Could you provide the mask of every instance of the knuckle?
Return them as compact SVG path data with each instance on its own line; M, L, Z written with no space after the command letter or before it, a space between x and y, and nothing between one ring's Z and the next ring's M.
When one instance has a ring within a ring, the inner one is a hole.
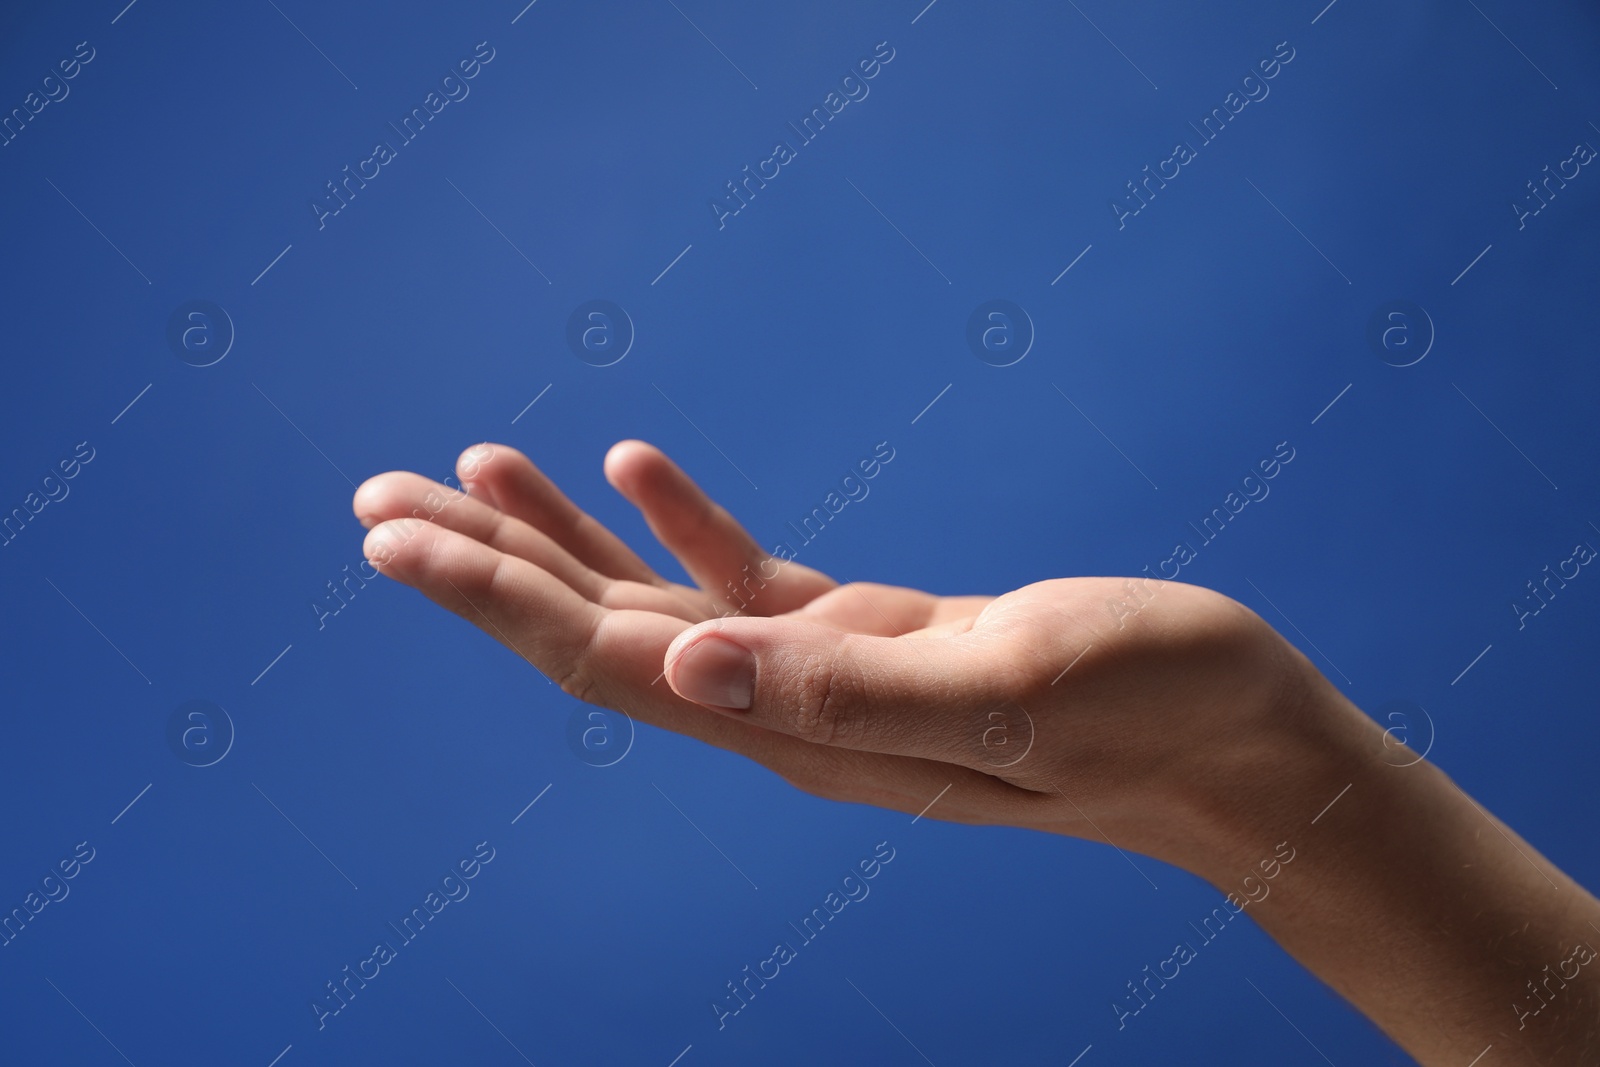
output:
M812 743L826 745L837 743L847 728L850 699L840 673L827 661L813 657L803 665L798 676L791 725L797 737Z
M602 577L594 584L592 589L585 592L601 607L612 610L625 609L638 606L640 591L637 583L621 581Z
M609 639L610 630L602 619L586 632L572 634L568 639L555 646L545 646L540 653L543 657L554 661L558 669L553 673L535 661L534 666L547 673L560 675L555 680L563 692L583 702L608 707L614 706L608 698L608 694L615 696L616 687L605 685L605 673L600 665L605 659L604 649Z
M566 694L585 703L599 703L597 696L597 683L592 673L586 669L580 660L562 674L557 683Z

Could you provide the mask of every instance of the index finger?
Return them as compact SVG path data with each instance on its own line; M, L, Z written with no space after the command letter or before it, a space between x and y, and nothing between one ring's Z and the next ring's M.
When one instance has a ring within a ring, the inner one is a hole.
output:
M663 586L667 582L604 525L577 506L524 454L508 445L484 443L465 450L457 461L457 474L464 486L502 511L540 530L582 563L604 576Z

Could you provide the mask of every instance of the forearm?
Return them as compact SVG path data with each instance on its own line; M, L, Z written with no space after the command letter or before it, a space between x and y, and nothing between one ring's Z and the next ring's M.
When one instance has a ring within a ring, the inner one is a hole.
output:
M1494 1064L1600 1064L1600 967L1590 946L1600 946L1600 903L1468 796L1432 764L1395 759L1380 729L1318 675L1299 691L1302 706L1279 712L1287 729L1282 758L1259 770L1249 804L1239 806L1232 848L1218 852L1215 867L1202 872L1218 886L1240 895L1240 877L1283 840L1296 851L1250 913L1283 947L1426 1064L1466 1065L1492 1044Z

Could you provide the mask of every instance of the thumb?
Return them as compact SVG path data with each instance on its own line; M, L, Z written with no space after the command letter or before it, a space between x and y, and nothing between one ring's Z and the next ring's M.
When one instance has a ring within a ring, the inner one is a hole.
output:
M674 692L685 699L757 725L822 745L926 758L967 765L981 759L988 714L996 708L1012 707L995 685L995 667L965 635L943 638L879 637L844 633L826 626L784 618L729 617L697 625L678 635L665 654L665 677Z

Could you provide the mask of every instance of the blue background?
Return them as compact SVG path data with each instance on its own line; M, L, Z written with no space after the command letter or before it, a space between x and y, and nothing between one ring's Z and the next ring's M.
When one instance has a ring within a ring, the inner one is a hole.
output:
M1595 10L1584 5L1300 3L1001 5L955 0L750 6L714 0L431 4L141 3L9 9L0 18L0 110L14 108L84 39L96 56L0 155L1 510L17 508L83 440L95 457L0 553L4 723L0 908L11 909L81 840L96 856L0 955L5 1063L423 1063L922 1063L1025 1064L1182 1063L1406 1063L1408 1059L1248 922L1236 923L1121 1033L1109 1004L1221 898L1188 874L1090 842L961 827L811 799L737 757L644 726L615 766L591 767L567 738L576 705L494 641L400 585L373 582L319 628L314 604L361 550L348 483L396 467L443 477L461 448L483 438L515 444L668 574L681 573L599 475L605 447L628 435L659 442L770 545L883 439L897 458L800 558L833 574L956 592L999 592L1039 578L1153 568L1281 440L1297 458L1181 575L1252 605L1370 712L1409 699L1430 713L1431 758L1583 883L1600 881L1592 830L1598 578L1585 571L1520 631L1509 604L1582 541L1597 545L1595 286L1600 178L1585 170L1520 231L1510 203L1582 141L1599 145ZM720 1033L707 1004L884 839L897 858L796 962ZM320 1032L308 1003L483 840L497 851L471 888ZM896 52L855 102L721 230L708 203L883 40ZM1108 204L1284 41L1296 57L1197 159L1120 231ZM308 204L485 40L496 52L469 88L320 231ZM593 298L625 307L638 336L626 359L597 369L567 348L567 316ZM997 369L967 348L967 317L992 297L1025 307L1037 338L1021 363ZM237 734L221 763L188 767L165 739L173 709L196 698L225 707ZM196 369L167 344L168 316L197 298L225 307L237 336L222 362ZM1397 298L1425 307L1438 336L1422 362L1396 369L1367 342L1369 317Z

